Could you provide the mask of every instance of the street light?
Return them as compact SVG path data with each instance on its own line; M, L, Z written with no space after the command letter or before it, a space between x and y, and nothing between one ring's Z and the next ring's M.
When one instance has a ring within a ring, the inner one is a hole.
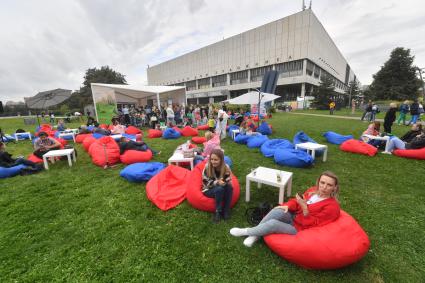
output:
M419 72L420 78L422 85L422 91L424 102L425 100L425 83L422 76L422 73L425 73L425 71L422 70L425 70L425 68L421 68L417 67L417 69Z

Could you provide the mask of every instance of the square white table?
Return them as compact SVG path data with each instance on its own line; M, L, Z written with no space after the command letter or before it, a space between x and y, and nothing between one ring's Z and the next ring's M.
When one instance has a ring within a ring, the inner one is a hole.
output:
M75 133L72 131L63 131L59 133L58 137L60 138L70 136L72 136L72 138L75 144L76 140L75 142Z
M301 148L302 149L306 149L308 154L310 150L313 159L315 159L315 152L318 150L324 150L323 158L323 162L326 162L327 158L327 155L328 147L329 146L320 144L309 142L307 142L305 143L296 144L295 146L295 149Z
M363 133L362 138L365 137L370 140L378 140L385 141L385 151L381 153L391 153L388 150L388 144L389 146L388 140L389 142L390 138L389 136L385 136L381 137L382 136L377 136L365 134L364 135Z
M48 152L43 155L43 160L45 169L47 170L49 169L48 164L47 158L51 158L53 157L52 161L54 164L54 157L56 157L67 156L69 165L71 168L72 164L71 155L74 162L76 162L76 158L75 151L73 148L69 149L53 150L52 150Z
M17 141L19 141L19 137L22 136L28 135L29 136L29 140L32 140L32 137L30 132L24 132L20 133L16 133L14 134L16 142ZM26 139L24 138L20 139L22 140Z
M279 203L283 203L284 197L285 185L287 188L287 194L288 198L291 194L292 186L292 179L293 173L285 171L263 167L258 167L246 176L246 202L250 202L250 182L257 182L259 189L261 186L261 184L264 184L280 188L279 189ZM278 174L280 177L280 182L278 182Z
M236 134L240 133L240 130L239 129L235 129L231 131L232 133L232 139L234 140L236 136Z
M193 157L187 158L185 158L182 151L175 151L172 156L168 159L168 164L176 163L177 167L179 164L180 163L185 163L189 162L191 170L193 170L194 164L194 159Z

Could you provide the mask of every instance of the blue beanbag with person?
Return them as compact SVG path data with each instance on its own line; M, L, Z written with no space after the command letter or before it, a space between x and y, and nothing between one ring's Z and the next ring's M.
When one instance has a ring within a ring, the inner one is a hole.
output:
M248 140L252 137L254 137L250 135L240 134L235 137L234 141L239 144L246 144Z
M231 137L232 137L232 130L237 130L240 128L236 125L230 125L227 130L228 136Z
M274 157L274 154L276 150L280 148L285 149L285 148L292 149L294 148L294 146L289 140L283 139L270 139L272 140L268 140L261 145L261 149L260 149L262 153L265 157Z
M172 128L168 128L164 130L162 137L165 139L176 139L182 136L181 135L179 132Z
M250 148L258 148L262 146L262 144L269 140L267 136L265 135L253 135L247 142L247 146Z
M326 132L323 135L327 140L330 143L339 145L346 141L350 139L354 139L352 135L346 135L346 136L330 131Z
M294 145L302 143L310 142L313 143L317 143L314 139L310 138L307 134L302 131L300 131L296 133L293 139L293 141ZM325 150L319 150L317 151L316 152L316 156L320 156L323 155L324 151ZM303 149L302 149L300 150L307 151Z
M158 162L149 162L147 163L135 163L127 166L120 172L120 176L126 179L131 182L142 182L150 180L151 178L157 174L162 170L165 168L165 164Z
M19 174L21 171L23 169L28 166L21 164L16 166L10 167L0 167L0 179L5 178L12 177Z
M308 167L312 165L314 161L314 160L311 155L307 154L305 151L293 149L285 148L280 148L276 150L274 155L274 159L277 164L291 167L302 168Z
M256 131L262 134L263 135L271 135L272 133L272 129L271 129L269 124L267 122L263 121L257 129Z

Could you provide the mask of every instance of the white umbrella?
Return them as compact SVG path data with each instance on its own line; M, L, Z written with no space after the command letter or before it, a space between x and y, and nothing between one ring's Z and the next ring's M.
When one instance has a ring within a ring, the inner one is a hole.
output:
M264 103L272 101L276 99L280 98L280 96L269 93L262 93L261 91L261 99L258 91L251 91L247 93L237 97L225 101L226 103L233 104L259 104L259 102Z

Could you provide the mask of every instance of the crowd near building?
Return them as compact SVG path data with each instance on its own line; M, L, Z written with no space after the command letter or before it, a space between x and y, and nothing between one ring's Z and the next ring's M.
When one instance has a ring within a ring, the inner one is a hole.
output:
M293 101L311 95L314 87L319 85L321 78L328 76L333 80L336 93L340 96L344 96L350 81L356 80L356 76L351 68L325 29L311 9L306 9L302 11L223 40L154 66L147 68L148 85L175 86L186 86L187 104L205 104L222 101L245 93L250 89L259 88L265 73L270 70L278 71L279 77L275 94L282 97L277 101Z

